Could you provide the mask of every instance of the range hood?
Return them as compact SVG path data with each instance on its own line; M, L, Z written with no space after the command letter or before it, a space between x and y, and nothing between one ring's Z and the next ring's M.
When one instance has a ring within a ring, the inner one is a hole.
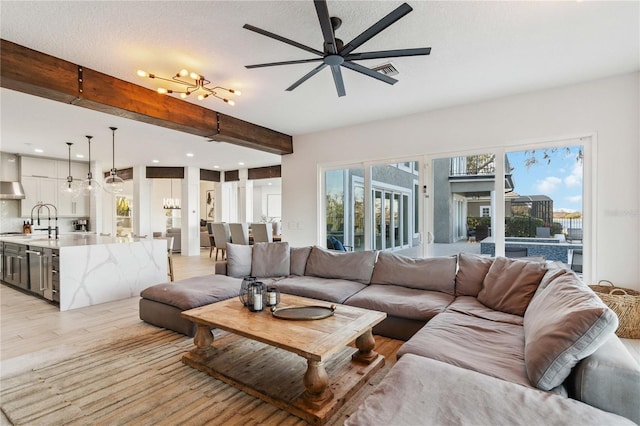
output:
M21 183L19 182L4 181L0 181L0 199L12 199L14 200L25 199L25 195L23 187Z

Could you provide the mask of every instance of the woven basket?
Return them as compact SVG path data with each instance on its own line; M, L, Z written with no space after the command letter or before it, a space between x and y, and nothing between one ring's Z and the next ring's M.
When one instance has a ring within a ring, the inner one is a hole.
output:
M589 286L601 299L604 303L616 313L619 319L619 326L615 333L620 337L625 338L640 339L640 292L634 290L616 287L610 281L602 280L597 283L599 284Z

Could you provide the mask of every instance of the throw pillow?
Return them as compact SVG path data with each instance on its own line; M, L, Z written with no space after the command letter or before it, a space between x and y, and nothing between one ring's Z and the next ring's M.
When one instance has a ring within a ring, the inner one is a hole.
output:
M380 252L376 261L371 279L371 284L389 284L424 290L438 291L452 295L454 294L455 281L457 261L456 256L412 259L408 257L386 252Z
M288 276L290 273L290 251L288 242L282 242L268 243L254 243L252 254L251 275L258 277L277 277Z
M522 260L499 257L494 260L483 281L482 288L478 294L477 299L486 306L499 311L516 315L523 316L525 311L546 271L546 265L536 262L529 262Z
M533 384L540 389L549 390L563 383L577 363L593 353L608 339L612 336L618 325L618 319L615 313L610 309L574 274L569 272L559 276L533 299L524 316L524 335L525 343L524 358L527 375Z
M226 245L227 263L227 275L232 277L239 278L251 275L252 249L252 245L247 245L227 243Z
M373 251L341 252L331 251L318 246L313 246L306 265L305 275L314 276L325 278L333 278L357 281L365 284L369 284L374 266L377 252Z
M483 281L489 270L494 260L493 258L465 253L460 253L458 259L458 264L459 268L456 277L455 292L457 296L470 296L477 297L482 287Z
M290 247L290 275L304 276L307 262L312 246L307 246L305 247Z

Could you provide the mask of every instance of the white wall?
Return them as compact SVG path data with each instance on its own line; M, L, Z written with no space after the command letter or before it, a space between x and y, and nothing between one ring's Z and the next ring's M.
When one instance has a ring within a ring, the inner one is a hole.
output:
M318 243L320 234L318 217L318 170L320 165L332 164L479 149L483 147L504 147L572 135L596 134L597 144L594 195L596 202L594 213L597 246L592 248L597 272L596 280L608 279L621 286L640 290L640 160L640 72L549 90L540 91L446 109L294 137L294 154L282 156L282 194L283 236L293 247Z

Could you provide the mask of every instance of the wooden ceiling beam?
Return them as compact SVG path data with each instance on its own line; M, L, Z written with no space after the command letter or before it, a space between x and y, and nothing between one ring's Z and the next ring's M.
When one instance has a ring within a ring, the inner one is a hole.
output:
M25 47L3 39L0 48L0 86L9 89L118 116L200 136L217 141L222 141L279 155L289 154L293 152L291 136L226 115L170 96L161 95L154 91L99 72Z

